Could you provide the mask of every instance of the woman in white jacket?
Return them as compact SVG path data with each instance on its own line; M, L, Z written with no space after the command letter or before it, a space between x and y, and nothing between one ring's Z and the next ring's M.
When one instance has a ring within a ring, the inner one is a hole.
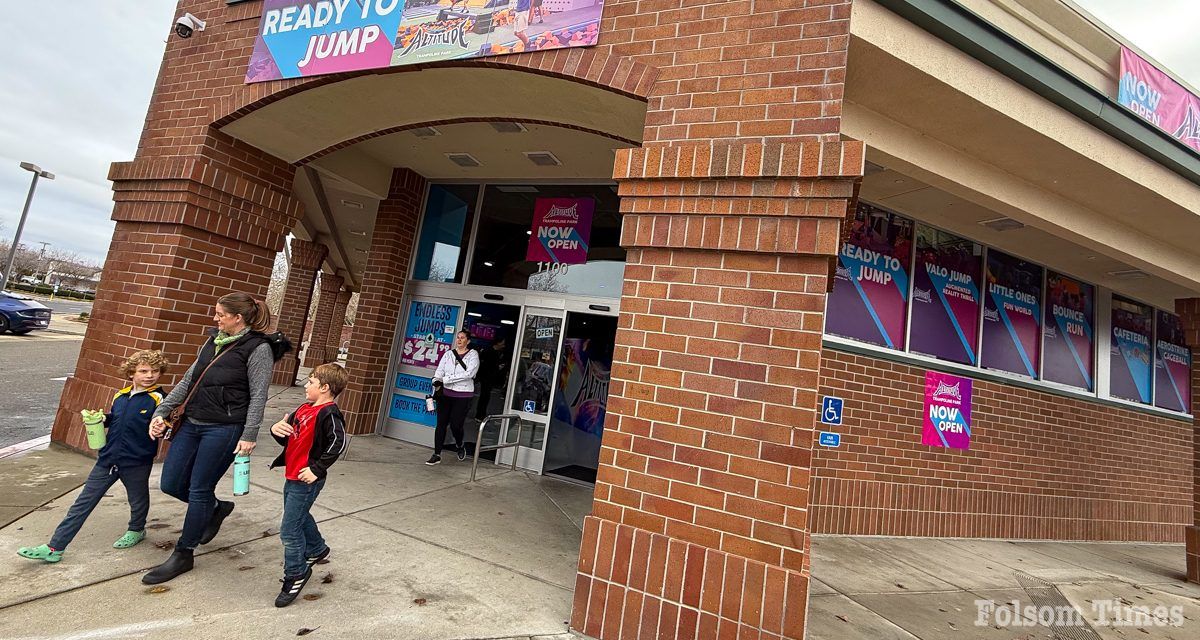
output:
M443 355L439 362L433 381L435 386L440 384L443 390L442 395L437 404L437 415L434 446L434 452L425 464L432 465L439 464L448 426L454 438L457 457L461 461L467 457L464 442L464 424L474 392L474 379L479 369L480 360L477 352L469 347L470 335L465 329L456 334L454 347Z

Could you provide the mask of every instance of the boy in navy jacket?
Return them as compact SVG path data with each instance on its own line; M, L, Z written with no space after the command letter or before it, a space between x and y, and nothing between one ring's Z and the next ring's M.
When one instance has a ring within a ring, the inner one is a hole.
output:
M283 544L285 570L282 589L275 601L275 606L284 607L293 602L312 575L312 566L329 556L330 550L320 533L310 510L326 481L328 469L346 449L347 443L344 419L334 400L346 386L347 374L339 364L327 363L315 368L305 384L306 403L271 427L272 436L285 450L272 462L271 467L285 466L285 474L283 518L280 527L280 538Z
M135 353L124 362L122 371L132 384L114 394L110 412L104 417L107 430L106 444L98 453L96 465L88 476L83 489L47 544L19 549L18 554L25 558L53 563L59 562L65 550L109 488L119 479L125 487L131 512L128 530L113 544L113 548L124 549L132 547L145 539L145 528L149 505L149 475L159 444L149 436L149 422L155 410L165 396L165 391L156 384L166 365L162 351L143 350Z

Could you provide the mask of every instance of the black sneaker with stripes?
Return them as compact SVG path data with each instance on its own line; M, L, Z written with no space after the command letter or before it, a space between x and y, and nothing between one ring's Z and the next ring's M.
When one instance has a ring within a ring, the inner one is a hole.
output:
M292 603L299 595L301 591L312 576L312 567L307 567L304 575L297 577L285 577L283 581L283 585L280 593L275 600L275 607L285 607Z
M327 546L323 551L315 556L306 558L306 563L310 569L322 561L328 558L331 552L331 548Z

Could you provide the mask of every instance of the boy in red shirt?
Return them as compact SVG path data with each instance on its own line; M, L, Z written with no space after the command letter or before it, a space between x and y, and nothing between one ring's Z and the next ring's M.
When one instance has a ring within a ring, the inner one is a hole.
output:
M285 448L270 467L285 466L284 508L279 537L283 543L285 572L282 589L275 601L275 607L285 607L295 600L312 575L312 566L329 556L330 551L309 511L325 484L328 469L344 451L347 445L344 419L334 400L346 386L347 378L345 370L337 364L329 363L315 367L305 386L306 403L271 427L271 434Z

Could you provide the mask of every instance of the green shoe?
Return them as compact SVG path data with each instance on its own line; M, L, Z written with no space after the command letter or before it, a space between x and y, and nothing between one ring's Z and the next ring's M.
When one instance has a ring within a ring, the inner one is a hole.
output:
M141 542L146 536L144 529L143 531L128 531L119 538L113 545L114 548L121 549L126 549L134 546Z
M48 545L44 544L36 547L23 547L18 550L18 555L31 560L42 560L49 563L56 563L60 561L63 555L64 551L54 551Z

